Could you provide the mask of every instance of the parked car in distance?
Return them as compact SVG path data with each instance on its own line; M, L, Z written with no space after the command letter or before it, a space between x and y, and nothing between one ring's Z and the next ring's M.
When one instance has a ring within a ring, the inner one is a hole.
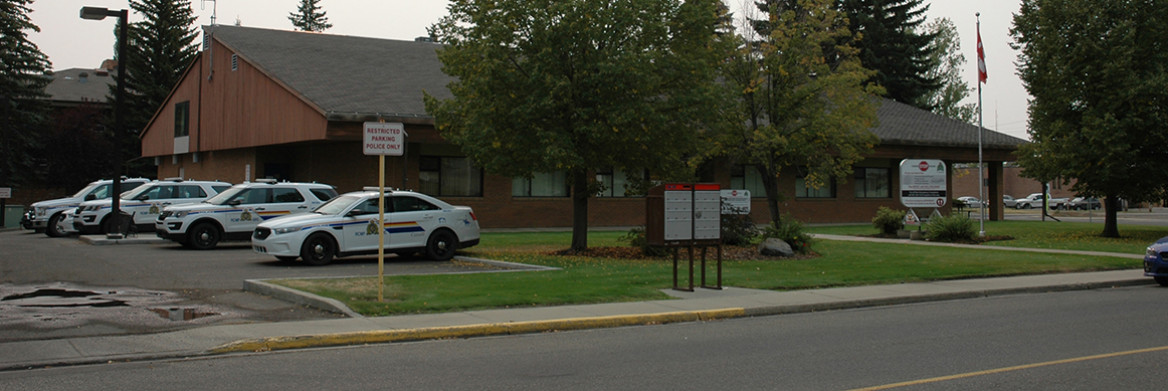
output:
M1016 199L1015 209L1022 209L1041 208L1043 205L1043 193L1033 193L1024 198ZM1047 205L1052 209L1065 209L1068 202L1068 198L1049 198L1047 201Z
M260 222L286 215L309 212L337 195L336 190L330 185L314 183L277 182L273 180L260 180L233 186L202 202L191 204L167 206L155 222L155 233L160 237L178 242L185 247L203 250L213 248L222 240L248 240L252 232Z
M969 196L963 196L956 199L962 201L967 208L982 208L982 203L977 197Z
M1081 210L1096 210L1101 209L1101 202L1097 198L1091 197L1076 197L1068 202L1068 209Z
M37 232L42 232L51 237L61 237L74 230L70 220L71 214L84 201L107 199L112 196L112 179L93 181L71 196L57 199L36 202L30 205L30 209L26 214L29 221L27 226ZM120 191L124 193L150 181L145 178L122 178L120 182Z
M140 230L153 230L155 226L154 221L164 208L171 205L187 204L202 201L231 187L231 183L216 181L202 181L184 180L180 178L169 178L148 183L124 194L118 206L122 213L133 219L133 224ZM73 227L82 234L118 232L111 215L112 209L112 198L83 202L73 214Z
M449 260L458 249L477 245L480 239L478 219L470 207L453 205L427 195L410 191L388 190L383 194L385 222L379 223L379 188L365 188L365 190L341 195L309 213L285 217L261 223L255 229L251 239L254 252L273 256L286 262L299 258L311 265L326 265L336 257L377 253L379 245L379 228L384 230L384 252L405 255L421 252L433 260Z
M1164 258L1168 257L1168 237L1163 237L1147 247L1144 259L1144 275L1151 277L1161 286L1168 286L1168 261Z
M1013 208L1016 207L1017 202L1012 196L1008 195L1003 195L1003 199L1002 204L1005 207Z

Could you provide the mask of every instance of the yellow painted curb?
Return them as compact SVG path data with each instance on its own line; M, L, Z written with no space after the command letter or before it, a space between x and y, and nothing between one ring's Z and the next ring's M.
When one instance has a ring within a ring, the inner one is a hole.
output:
M278 337L247 339L226 344L210 349L209 353L218 354L240 352L255 352L320 347L414 341L436 339L462 338L482 336L532 333L567 330L573 330L685 322L704 321L742 317L746 315L744 308L728 308L726 309L661 313L652 314L573 318L551 320L408 329L368 331L285 337Z

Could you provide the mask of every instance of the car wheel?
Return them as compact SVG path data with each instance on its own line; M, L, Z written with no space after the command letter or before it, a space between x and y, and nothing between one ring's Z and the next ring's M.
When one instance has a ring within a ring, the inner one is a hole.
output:
M1029 209L1031 208L1030 204L1023 204L1021 208L1022 209Z
M440 230L433 233L428 240L425 252L427 257L434 260L444 261L452 258L457 250L458 240L453 232L446 230Z
M331 263L337 252L337 245L328 234L321 233L317 233L308 237L302 246L301 253L301 258L310 265L317 266L325 265Z
M200 250L207 250L215 247L220 239L221 233L217 227L210 223L205 222L198 223L191 227L188 233L188 245L192 248Z
M107 234L119 231L118 230L113 218L107 216L102 222L100 226L102 234Z
M1161 286L1168 287L1168 277L1158 276L1157 276L1153 279Z
M67 231L62 222L64 216L61 212L50 217L48 224L45 230L45 234L50 237L60 237L65 236Z

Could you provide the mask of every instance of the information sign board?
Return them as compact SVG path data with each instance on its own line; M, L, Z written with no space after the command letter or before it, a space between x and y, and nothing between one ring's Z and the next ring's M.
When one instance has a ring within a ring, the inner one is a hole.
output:
M749 190L741 189L723 189L720 194L722 201L722 214L749 214L751 210L751 195Z
M947 169L944 161L929 159L903 159L900 164L900 197L902 205L909 208L919 207L938 208L944 206L948 201L947 182Z

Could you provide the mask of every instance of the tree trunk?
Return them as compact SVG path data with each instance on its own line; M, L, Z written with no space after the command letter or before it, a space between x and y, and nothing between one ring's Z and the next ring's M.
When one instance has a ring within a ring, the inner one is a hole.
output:
M588 191L588 178L585 170L576 170L571 173L573 183L572 188L573 222L571 245L570 249L576 251L581 251L587 249L588 220L588 203L590 195Z
M771 224L776 226L781 222L781 218L779 208L779 202L778 179L775 173L770 172L769 168L762 165L756 165L760 174L763 185L766 191L767 206L771 219Z
M1101 237L1118 238L1119 236L1117 222L1117 212L1120 207L1120 200L1116 197L1108 194L1104 200L1105 218L1104 227Z

